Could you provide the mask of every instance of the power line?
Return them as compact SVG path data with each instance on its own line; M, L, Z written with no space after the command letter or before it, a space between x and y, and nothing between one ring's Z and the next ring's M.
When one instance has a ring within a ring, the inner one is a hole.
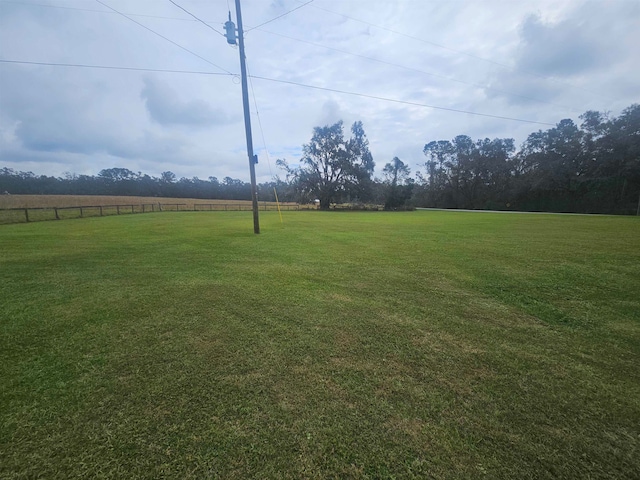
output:
M311 0L275 18L250 29L251 30L257 29L262 32L291 40L361 58L392 66L446 80L458 83L477 87L501 93L558 107L576 112L580 111L578 109L533 97L472 82L468 82L443 75L414 68L343 50L262 29L260 27L307 5L314 0ZM190 19L149 15L131 14L125 15L144 17L188 21L197 21L203 24L218 34L223 35L222 33L172 0L168 0L174 5L194 18ZM28 5L73 10L86 11L96 13L121 13L116 11L108 12L101 10L96 10L31 3L17 2L9 0L2 0L0 3L13 3L21 5ZM380 28L385 29L387 27L382 27L325 9L328 12L343 16L350 19ZM387 29L391 32L397 33L403 35L402 33ZM426 41L418 38L404 35L422 41ZM451 51L459 52L456 49Z
M160 37L172 44L189 53L193 55L223 71L231 74L231 72L220 66L214 63L192 51L157 32L130 17L123 13L104 3L100 0L96 0L96 2L112 10L127 19Z
M489 59L463 51L452 48L379 25L315 5L310 6L320 10L370 26L384 30L411 39L456 53L468 56L483 61L488 62L509 70L533 76L557 83L570 86L598 96L602 98L608 98L597 92L570 84L561 80L520 69ZM120 12L107 12L99 10L42 4L26 2L20 2L12 0L0 0L0 3L10 3L20 5L34 6L91 12L96 13L119 13L123 15L134 17L141 17L162 19L184 21L200 21L219 34L222 34L207 23L195 17L191 19L153 15L135 14L124 14ZM245 33L271 22L311 3L314 0L311 0L273 19L246 30ZM576 111L576 109L506 91L502 91L511 95L542 102ZM497 91L501 91L497 89L483 86L485 88ZM437 74L431 74L427 72L422 72L429 75L438 76ZM452 81L459 81L454 79L441 76ZM478 84L468 83L471 85L482 86ZM181 9L186 10L173 2L172 2Z
M554 124L546 122L542 122L470 111L401 100L354 92L311 85L290 81L253 75L248 76L251 78L279 83L349 95L396 103L435 109L440 110L506 120L549 126L555 126ZM226 73L192 71L137 68L81 64L68 64L49 62L37 62L0 59L0 63L22 64L65 67L95 68L100 69L126 70L192 74L213 75L237 75L230 72Z
M266 155L270 176L273 177L271 168L269 152L266 143L264 132L262 125L260 116L256 97L251 75L250 76L249 67L247 63L247 75L249 79L249 83L254 103L257 118L262 140Z
M201 19L178 4L172 0L169 0L170 4L171 3L182 10L189 15L199 22L203 24L215 32L223 36L225 35Z
M472 82L468 82L461 80L403 65L398 64L375 58L320 44L270 31L260 28L259 31L280 37L318 47L361 58L391 66L428 75L434 77L458 83L477 87L492 91L510 95L551 105L578 112L579 110L574 108L558 104L537 98L519 94L512 92Z
M177 70L171 69L156 69L150 68L128 67L97 65L86 64L64 63L44 62L26 61L10 60L0 59L0 63L19 64L45 66L68 67L84 68L105 69L113 70L134 71L169 73L196 74L201 75L208 75L225 76L236 75L231 73L210 72L202 71Z
M310 0L305 3L282 14L274 18L263 23L253 27L245 31L245 33L265 25L283 17L313 2L315 0Z
M275 18L251 28L244 33L256 29L262 32L319 47L358 57L413 71L459 83L475 86L482 88L548 104L575 111L576 109L531 97L470 82L468 82L413 68L346 51L320 44L273 32L259 28L260 27L267 24L311 3L314 0L311 0ZM131 16L186 21L197 21L202 23L217 33L223 35L222 33L172 0L168 0L174 5L193 17L192 19L151 15L133 14L125 14ZM99 10L32 3L12 1L13 0L1 0L0 3L11 3L21 5L26 5L71 10L84 11L96 13L119 13L114 11L110 12ZM374 26L375 25L335 12L324 9L328 12L343 16L347 18ZM425 40L414 38L423 42ZM399 33L392 30L388 30L395 33ZM384 27L378 26L378 28L386 28ZM408 36L410 39L415 37Z
M269 151L266 142L264 132L262 125L257 102L252 80L250 74L248 65L246 61L245 62L247 69L247 74L249 78L249 83L251 90L253 98L260 131L269 170L269 174L272 180L274 179L271 167ZM273 189L281 224L283 223L282 215L276 187L274 185Z
M308 88L361 97L385 101L402 104L429 108L458 113L462 113L479 116L520 122L550 126L555 126L555 124L511 117L490 114L438 106L383 97L355 92L316 86L290 81L257 76L253 75L252 78L268 81L292 85Z
M45 4L34 3L26 2L21 2L10 0L1 0L0 3L7 3L20 5L25 6L33 6L49 8L69 10L90 12L95 13L104 13L113 14L117 12L107 12L103 10L99 10L84 8L62 6ZM196 20L183 18L160 16L155 15L137 14L127 13L126 15L134 17L140 17L160 19L173 20L187 21L192 22Z

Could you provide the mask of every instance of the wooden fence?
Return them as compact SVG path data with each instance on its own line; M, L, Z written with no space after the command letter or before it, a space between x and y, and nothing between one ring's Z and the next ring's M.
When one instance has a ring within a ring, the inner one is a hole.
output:
M0 209L0 224L21 223L39 221L56 220L113 215L175 211L252 211L252 204L221 204L217 203L205 204L195 204L191 206L181 203L143 203L138 204L83 206L53 207L36 207ZM259 204L259 211L277 211L277 205L263 202ZM300 205L285 204L280 206L280 210L300 210Z

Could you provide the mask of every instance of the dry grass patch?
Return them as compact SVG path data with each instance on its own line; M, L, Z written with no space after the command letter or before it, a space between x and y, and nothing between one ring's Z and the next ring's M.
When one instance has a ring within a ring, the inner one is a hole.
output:
M251 201L237 200L202 199L159 197L121 196L75 195L0 195L0 209L17 208L43 208L88 206L158 204L184 204L186 210L192 210L195 205L207 205L211 204L220 205L251 205ZM261 204L275 205L275 202L259 202ZM295 203L285 203L281 205L295 205Z

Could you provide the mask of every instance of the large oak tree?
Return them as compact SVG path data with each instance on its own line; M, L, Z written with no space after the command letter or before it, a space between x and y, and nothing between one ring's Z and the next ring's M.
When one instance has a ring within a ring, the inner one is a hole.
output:
M375 164L368 147L369 143L363 128L362 122L358 121L353 124L351 130L352 136L348 139L344 138L343 121L330 125L314 128L312 137L309 143L303 146L303 156L298 167L291 167L283 160L278 160L278 165L286 169L289 177L300 193L302 197L319 199L321 209L329 209L330 204L342 196L362 196L366 187L370 183Z

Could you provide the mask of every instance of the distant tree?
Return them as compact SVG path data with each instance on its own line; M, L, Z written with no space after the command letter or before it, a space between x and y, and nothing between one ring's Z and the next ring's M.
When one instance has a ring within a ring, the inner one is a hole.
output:
M419 203L426 206L439 207L446 207L451 206L447 199L450 194L450 185L449 170L453 162L454 148L451 142L446 140L433 141L426 144L423 151L428 160L424 165L426 168L426 176L424 180Z
M610 119L605 115L600 115L588 111L583 117L583 127L587 132L586 136L591 141L588 145L589 160L592 179L594 184L592 189L601 193L598 200L609 204L611 212L632 213L636 210L640 195L640 105L635 104L623 110L619 117Z
M383 169L383 173L385 177L385 209L388 210L396 209L404 206L411 195L414 183L410 176L410 168L401 160L397 157L394 157L391 162L386 164Z
M375 165L372 155L369 149L369 141L364 131L363 123L360 121L355 121L351 129L352 135L350 139L347 143L347 150L351 152L354 160L357 165L353 170L353 180L346 183L345 189L350 201L354 200L362 202L368 201L372 198L374 188L372 176L374 171Z
M248 183L241 180L226 176L223 180L222 187L223 185L223 198L227 199L236 200L247 200L251 199L251 185Z
M508 202L513 166L513 154L515 150L513 139L485 139L474 141L466 135L458 135L451 141L440 140L427 143L422 151L428 159L424 164L426 171L425 175L417 175L422 184L416 191L414 200L420 204L436 207L455 208L504 208Z
M128 169L124 168L111 168L107 169L104 169L99 172L98 176L108 181L115 182L127 180L133 180L137 179L140 175L140 173L136 173Z
M303 146L303 156L299 167L291 167L283 160L278 160L278 165L287 171L288 178L294 185L300 197L309 199L313 197L319 199L321 209L329 209L330 203L346 195L350 196L361 195L371 178L374 166L374 162L368 147L368 142L361 122L355 122L351 128L352 136L348 141L344 139L343 122L340 121L331 126L315 127L312 136L311 141Z
M386 164L383 169L383 173L386 178L386 183L392 186L403 185L409 178L410 172L410 168L401 160L397 157L394 157L391 162Z
M176 180L176 176L173 172L169 171L164 171L166 172L162 172L160 178L160 182L166 184L174 183Z

